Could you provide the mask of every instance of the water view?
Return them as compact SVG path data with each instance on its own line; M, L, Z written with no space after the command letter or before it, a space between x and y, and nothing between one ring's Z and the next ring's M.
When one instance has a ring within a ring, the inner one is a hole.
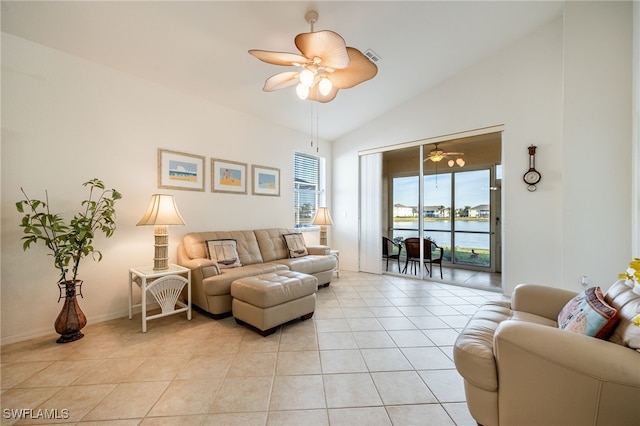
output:
M455 250L456 262L486 266L490 266L490 222L486 219L456 218L454 226ZM451 227L451 219L435 219L429 218L424 220L424 237L432 239L439 246L444 248L444 261L451 261L451 248L452 244ZM392 238L401 238L418 237L418 220L396 219L393 224Z
M463 247L483 249L490 249L489 237L490 225L488 220L483 220L455 219L455 230L461 232L456 232L455 239L455 245L459 247ZM433 220L428 219L424 221L424 230L425 237L429 237L441 246L451 246L450 236L451 224L451 219ZM394 229L392 238L399 237L405 238L418 236L418 224L417 220L410 221L404 220L394 220L393 225ZM488 233L486 234L478 234L477 232Z

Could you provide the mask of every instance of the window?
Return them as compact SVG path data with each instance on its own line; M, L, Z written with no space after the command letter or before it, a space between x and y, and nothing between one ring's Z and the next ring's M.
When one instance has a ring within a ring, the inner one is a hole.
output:
M311 226L314 217L320 200L320 196L322 189L320 183L320 158L302 153L294 153L294 202L295 224L295 228Z

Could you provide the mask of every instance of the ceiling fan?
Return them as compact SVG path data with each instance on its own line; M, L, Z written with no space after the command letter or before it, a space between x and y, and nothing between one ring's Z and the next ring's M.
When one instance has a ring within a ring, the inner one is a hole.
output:
M445 159L449 159L447 165L452 168L455 164L462 168L465 164L464 158L460 158L465 154L461 152L447 152L443 151L438 148L438 144L436 142L435 147L423 161L425 162L428 160L430 160L436 164Z
M298 34L294 40L296 46L302 54L269 51L252 49L248 52L263 62L275 65L292 66L301 67L299 71L283 72L269 77L265 82L263 91L273 91L289 87L296 86L296 92L301 99L308 99L324 103L332 101L336 96L339 90L353 87L374 77L377 73L377 66L358 50L352 47L347 47L343 38L335 32L326 30L313 32L314 25L318 18L318 12L311 10L305 15L305 19L311 26L311 32Z

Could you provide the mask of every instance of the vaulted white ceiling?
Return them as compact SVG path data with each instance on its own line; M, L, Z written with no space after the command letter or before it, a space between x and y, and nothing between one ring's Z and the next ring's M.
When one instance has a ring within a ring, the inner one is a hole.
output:
M318 113L318 130L321 138L334 140L435 85L475 62L556 18L562 14L562 2L548 1L407 1L285 1L206 1L62 2L58 1L30 2L2 1L2 31L33 41L192 95L248 113L309 134L315 107ZM342 35L348 45L363 51L371 49L381 57L378 74L374 79L340 92L333 102L322 104L297 99L294 88L267 93L261 90L265 79L288 68L262 63L246 52L252 48L297 53L293 40L296 34L311 30L303 17L309 9L318 10L319 18L314 30L330 29Z

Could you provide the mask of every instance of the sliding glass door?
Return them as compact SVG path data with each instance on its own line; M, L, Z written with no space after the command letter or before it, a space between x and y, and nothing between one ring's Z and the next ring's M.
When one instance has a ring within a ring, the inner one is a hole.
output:
M501 202L501 131L445 139L435 138L426 143L408 143L404 146L382 151L382 236L401 243L407 238L430 239L443 249L443 264L453 270L464 269L481 272L496 273L501 272L501 237L500 232ZM390 245L396 254L401 246L400 273L404 269L406 254L406 245ZM445 279L463 281L476 274L449 272ZM384 261L383 269L392 273L396 272L397 266L391 267ZM493 275L481 275L485 278L494 279ZM425 252L423 244L421 254Z

